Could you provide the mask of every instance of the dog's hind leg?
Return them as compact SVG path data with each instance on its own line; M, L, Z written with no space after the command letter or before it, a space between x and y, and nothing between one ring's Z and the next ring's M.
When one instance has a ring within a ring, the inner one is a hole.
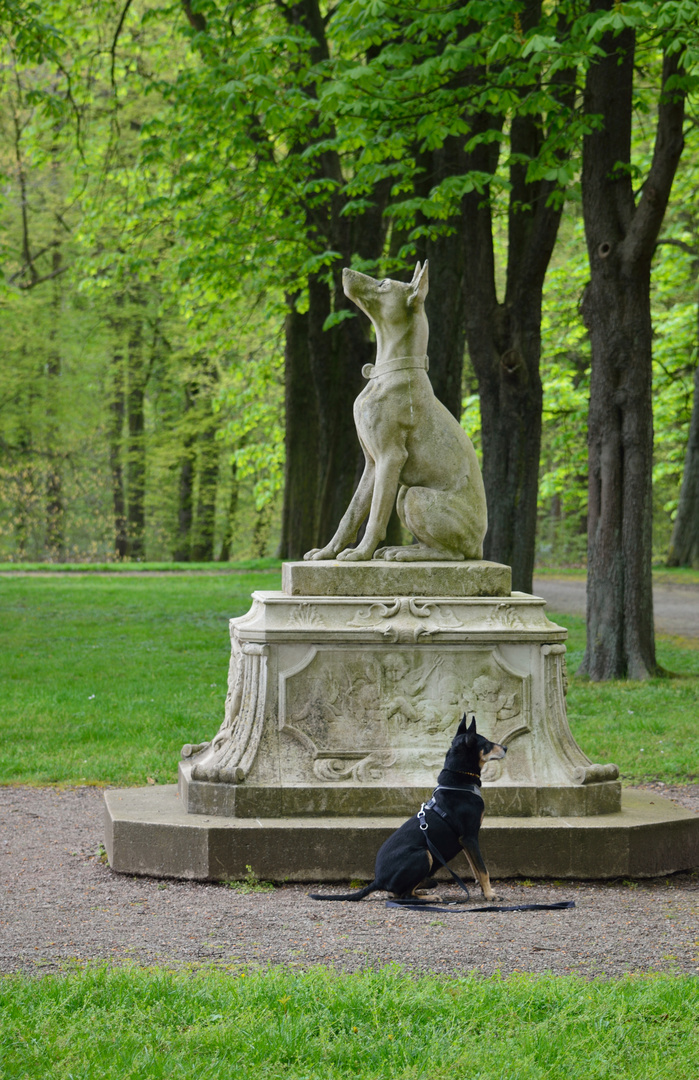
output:
M466 841L461 837L461 844L472 871L475 879L479 884L486 900L491 901L495 901L500 898L493 892L488 872L481 854L477 840L471 841Z

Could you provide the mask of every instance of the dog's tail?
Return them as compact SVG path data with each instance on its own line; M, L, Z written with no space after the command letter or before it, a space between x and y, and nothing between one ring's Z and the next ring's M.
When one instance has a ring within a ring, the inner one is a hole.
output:
M359 901L363 899L372 892L376 891L379 887L375 879L364 888L355 892L346 894L308 894L311 899L322 901Z

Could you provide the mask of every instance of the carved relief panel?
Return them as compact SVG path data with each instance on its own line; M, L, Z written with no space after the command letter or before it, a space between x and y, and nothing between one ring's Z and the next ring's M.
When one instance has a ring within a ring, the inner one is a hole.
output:
M279 675L279 721L288 782L334 782L431 784L443 763L445 753L463 712L476 712L479 730L494 741L508 741L529 731L530 701L530 677L512 669L494 648L403 647L399 644L379 649L310 647L301 661Z

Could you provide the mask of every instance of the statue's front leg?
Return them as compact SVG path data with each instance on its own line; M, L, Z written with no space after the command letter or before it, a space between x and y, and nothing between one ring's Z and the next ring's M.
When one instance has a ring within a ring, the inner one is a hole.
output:
M341 521L335 534L331 540L324 548L312 549L304 554L304 560L328 560L333 559L350 544L354 541L360 526L368 514L371 504L374 485L374 463L367 457L364 470L358 486L348 508Z
M363 540L354 548L348 548L337 555L340 561L370 561L378 545L385 537L399 484L399 478L408 452L399 449L393 454L380 461L376 468L369 519Z

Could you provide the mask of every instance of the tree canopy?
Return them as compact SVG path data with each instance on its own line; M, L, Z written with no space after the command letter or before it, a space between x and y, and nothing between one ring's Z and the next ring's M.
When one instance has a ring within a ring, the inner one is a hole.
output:
M0 557L10 560L116 558L211 559L274 552L293 558L329 539L352 493L360 462L351 409L373 348L367 324L343 295L341 268L410 277L415 260L430 259L430 366L436 393L467 428L481 452L489 506L488 557L512 563L516 588L530 588L534 561L584 561L590 526L590 572L603 590L631 560L612 545L600 563L598 452L619 419L619 379L639 402L635 422L621 420L626 465L643 444L638 486L618 505L610 536L641 515L645 538L633 576L619 586L614 609L645 595L632 621L646 624L651 557L697 563L699 482L696 447L697 291L696 221L698 12L694 1L624 0L414 3L302 0L179 0L93 0L87 5L0 0ZM639 667L628 655L629 631L620 626L606 671L653 670L651 638Z

